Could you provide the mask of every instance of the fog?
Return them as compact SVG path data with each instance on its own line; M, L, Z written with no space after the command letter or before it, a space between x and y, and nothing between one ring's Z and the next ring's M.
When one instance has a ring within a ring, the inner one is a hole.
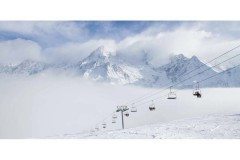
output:
M43 138L65 134L73 134L87 131L92 128L104 118L110 114L115 110L117 105L123 104L130 100L150 92L154 92L157 90L138 87L113 85L88 81L77 77L71 77L64 75L42 74L30 77L10 76L1 76L0 81L0 89L1 93L0 100L0 138ZM200 100L192 96L192 90L177 91L178 96L177 100L168 100L164 97L156 103L156 111L151 113L148 109L148 105L142 105L138 107L138 112L133 114L131 112L129 117L125 119L125 124L127 128L179 119L200 116L206 114L218 113L225 114L235 114L240 112L239 99L240 89L202 89L203 96ZM111 130L121 128L120 123L118 118L117 124L111 125L111 118L106 120L107 124L107 129ZM148 102L150 99L146 99Z

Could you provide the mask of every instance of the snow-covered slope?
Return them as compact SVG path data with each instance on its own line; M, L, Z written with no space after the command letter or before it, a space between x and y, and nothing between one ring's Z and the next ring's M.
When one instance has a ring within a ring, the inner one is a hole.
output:
M81 75L86 78L89 78L94 80L112 82L110 83L115 83L124 84L133 83L138 80L141 76L136 69L130 66L124 65L122 65L116 57L112 55L112 53L108 51L105 47L101 46L90 54L90 55L81 61L77 64L73 66L76 72L77 72Z
M170 58L170 63L167 64L158 68L158 70L163 71L165 71L169 80L172 84L176 84L177 83L182 82L180 86L178 87L192 87L193 83L204 79L217 73L216 71L206 65L202 62L195 56L191 57L192 58L187 58L182 54L178 55ZM217 76L200 85L202 86L209 87L215 86L213 87L225 86L225 82L223 81L221 76ZM187 80L185 80L189 78L191 79Z
M220 77L222 78L225 83L226 81L226 86L231 87L239 87L240 85L240 66L237 67L231 70L224 72L222 76Z
M102 131L87 133L71 134L67 134L60 136L54 138L108 138L112 139L117 138L155 138L159 139L172 138L190 138L207 139L240 138L240 114L234 114L232 115L208 115L200 117L187 119L178 120L166 123L162 123L151 125L144 126L122 130L108 131Z
M41 62L37 62L30 60L26 60L19 64L15 66L8 66L0 65L0 73L11 74L19 74L30 75L35 74L49 70L56 70L59 72L72 72L79 76L96 81L107 82L114 84L119 84L123 85L128 84L133 84L143 86L160 88L161 87L165 87L166 85L175 84L184 80L189 77L193 77L177 86L177 87L181 88L192 87L194 81L199 81L205 78L213 75L217 73L216 71L212 69L208 66L203 63L195 56L188 58L182 54L171 57L169 63L165 65L159 67L155 67L151 65L146 55L140 63L128 62L122 57L118 55L114 55L103 46L101 46L95 50L88 56L79 62L75 64L64 64L58 65L52 64L48 64ZM213 78L201 84L202 87L233 87L240 86L240 69L237 68L232 71L223 74Z

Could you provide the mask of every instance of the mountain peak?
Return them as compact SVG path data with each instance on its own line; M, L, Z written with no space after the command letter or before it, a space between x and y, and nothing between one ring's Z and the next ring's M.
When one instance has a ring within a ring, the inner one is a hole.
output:
M94 64L94 66L98 66L106 64L110 62L111 60L111 52L104 47L105 46L101 46L96 49L88 56L81 61L80 62L80 63L83 67L83 65L87 65L91 64L90 65Z
M194 55L194 56L191 57L191 59L195 61L199 61L198 57Z
M174 55L170 57L170 60L171 62L184 61L189 59L182 54L177 54L179 55Z
M105 46L101 46L99 47L90 54L90 55L95 56L97 56L100 57L98 56L103 57L101 56L105 57L109 57L111 54L111 53Z
M103 45L99 46L96 50L100 50L102 52L106 51L108 49Z

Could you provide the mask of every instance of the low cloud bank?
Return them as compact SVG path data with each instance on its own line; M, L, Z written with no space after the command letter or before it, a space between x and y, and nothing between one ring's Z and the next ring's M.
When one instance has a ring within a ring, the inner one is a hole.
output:
M61 75L48 75L44 74L26 78L20 77L0 77L0 89L2 93L0 99L0 138L18 138L45 137L70 133L76 133L88 130L93 127L104 118L115 110L117 105L122 104L130 100L156 90L134 87L121 86L89 82L76 77L68 77ZM157 110L154 112L149 112L147 104L138 107L138 111L135 115L130 113L130 117L126 118L126 127L133 127L155 123L164 122L178 119L198 116L202 115L215 113L234 114L240 112L239 99L240 89L204 89L202 99L196 99L192 94L192 90L186 90L177 92L179 98L175 101L171 101L164 98L156 103ZM111 119L106 119L108 129L117 129L121 128L119 118L116 125L111 124Z

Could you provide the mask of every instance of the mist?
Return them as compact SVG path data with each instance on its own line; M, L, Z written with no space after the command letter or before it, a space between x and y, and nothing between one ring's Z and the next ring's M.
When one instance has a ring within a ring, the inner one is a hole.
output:
M88 81L77 77L67 77L63 75L40 74L35 76L29 77L13 76L0 78L0 89L2 93L0 100L0 138L26 138L51 136L56 134L60 134L85 131L88 130L102 119L108 114L112 113L116 109L116 105L122 104L127 99L144 94L145 90L139 88L127 87L123 87ZM127 95L126 93L131 93Z
M0 100L0 138L45 138L58 135L86 132L95 127L95 124L101 124L103 118L109 117L106 121L108 130L117 129L122 127L118 117L117 124L111 124L111 113L115 110L117 105L124 104L130 100L140 97L150 92L155 92L155 89L130 86L125 86L113 85L102 83L93 82L82 78L64 75L48 74L45 73L29 77L15 76L1 76L0 81L0 89L1 93ZM128 118L125 117L125 124L127 128L156 123L162 123L178 119L194 117L209 114L234 114L239 113L240 107L238 106L239 100L240 89L229 88L223 89L202 89L203 96L200 100L192 96L192 90L183 90L177 92L178 96L177 100L173 101L168 100L164 97L160 99L156 102L156 111L151 113L148 109L149 104L143 105L139 105L143 102L149 101L150 99L137 103L138 112L134 114L132 112ZM153 98L158 98L158 96Z

